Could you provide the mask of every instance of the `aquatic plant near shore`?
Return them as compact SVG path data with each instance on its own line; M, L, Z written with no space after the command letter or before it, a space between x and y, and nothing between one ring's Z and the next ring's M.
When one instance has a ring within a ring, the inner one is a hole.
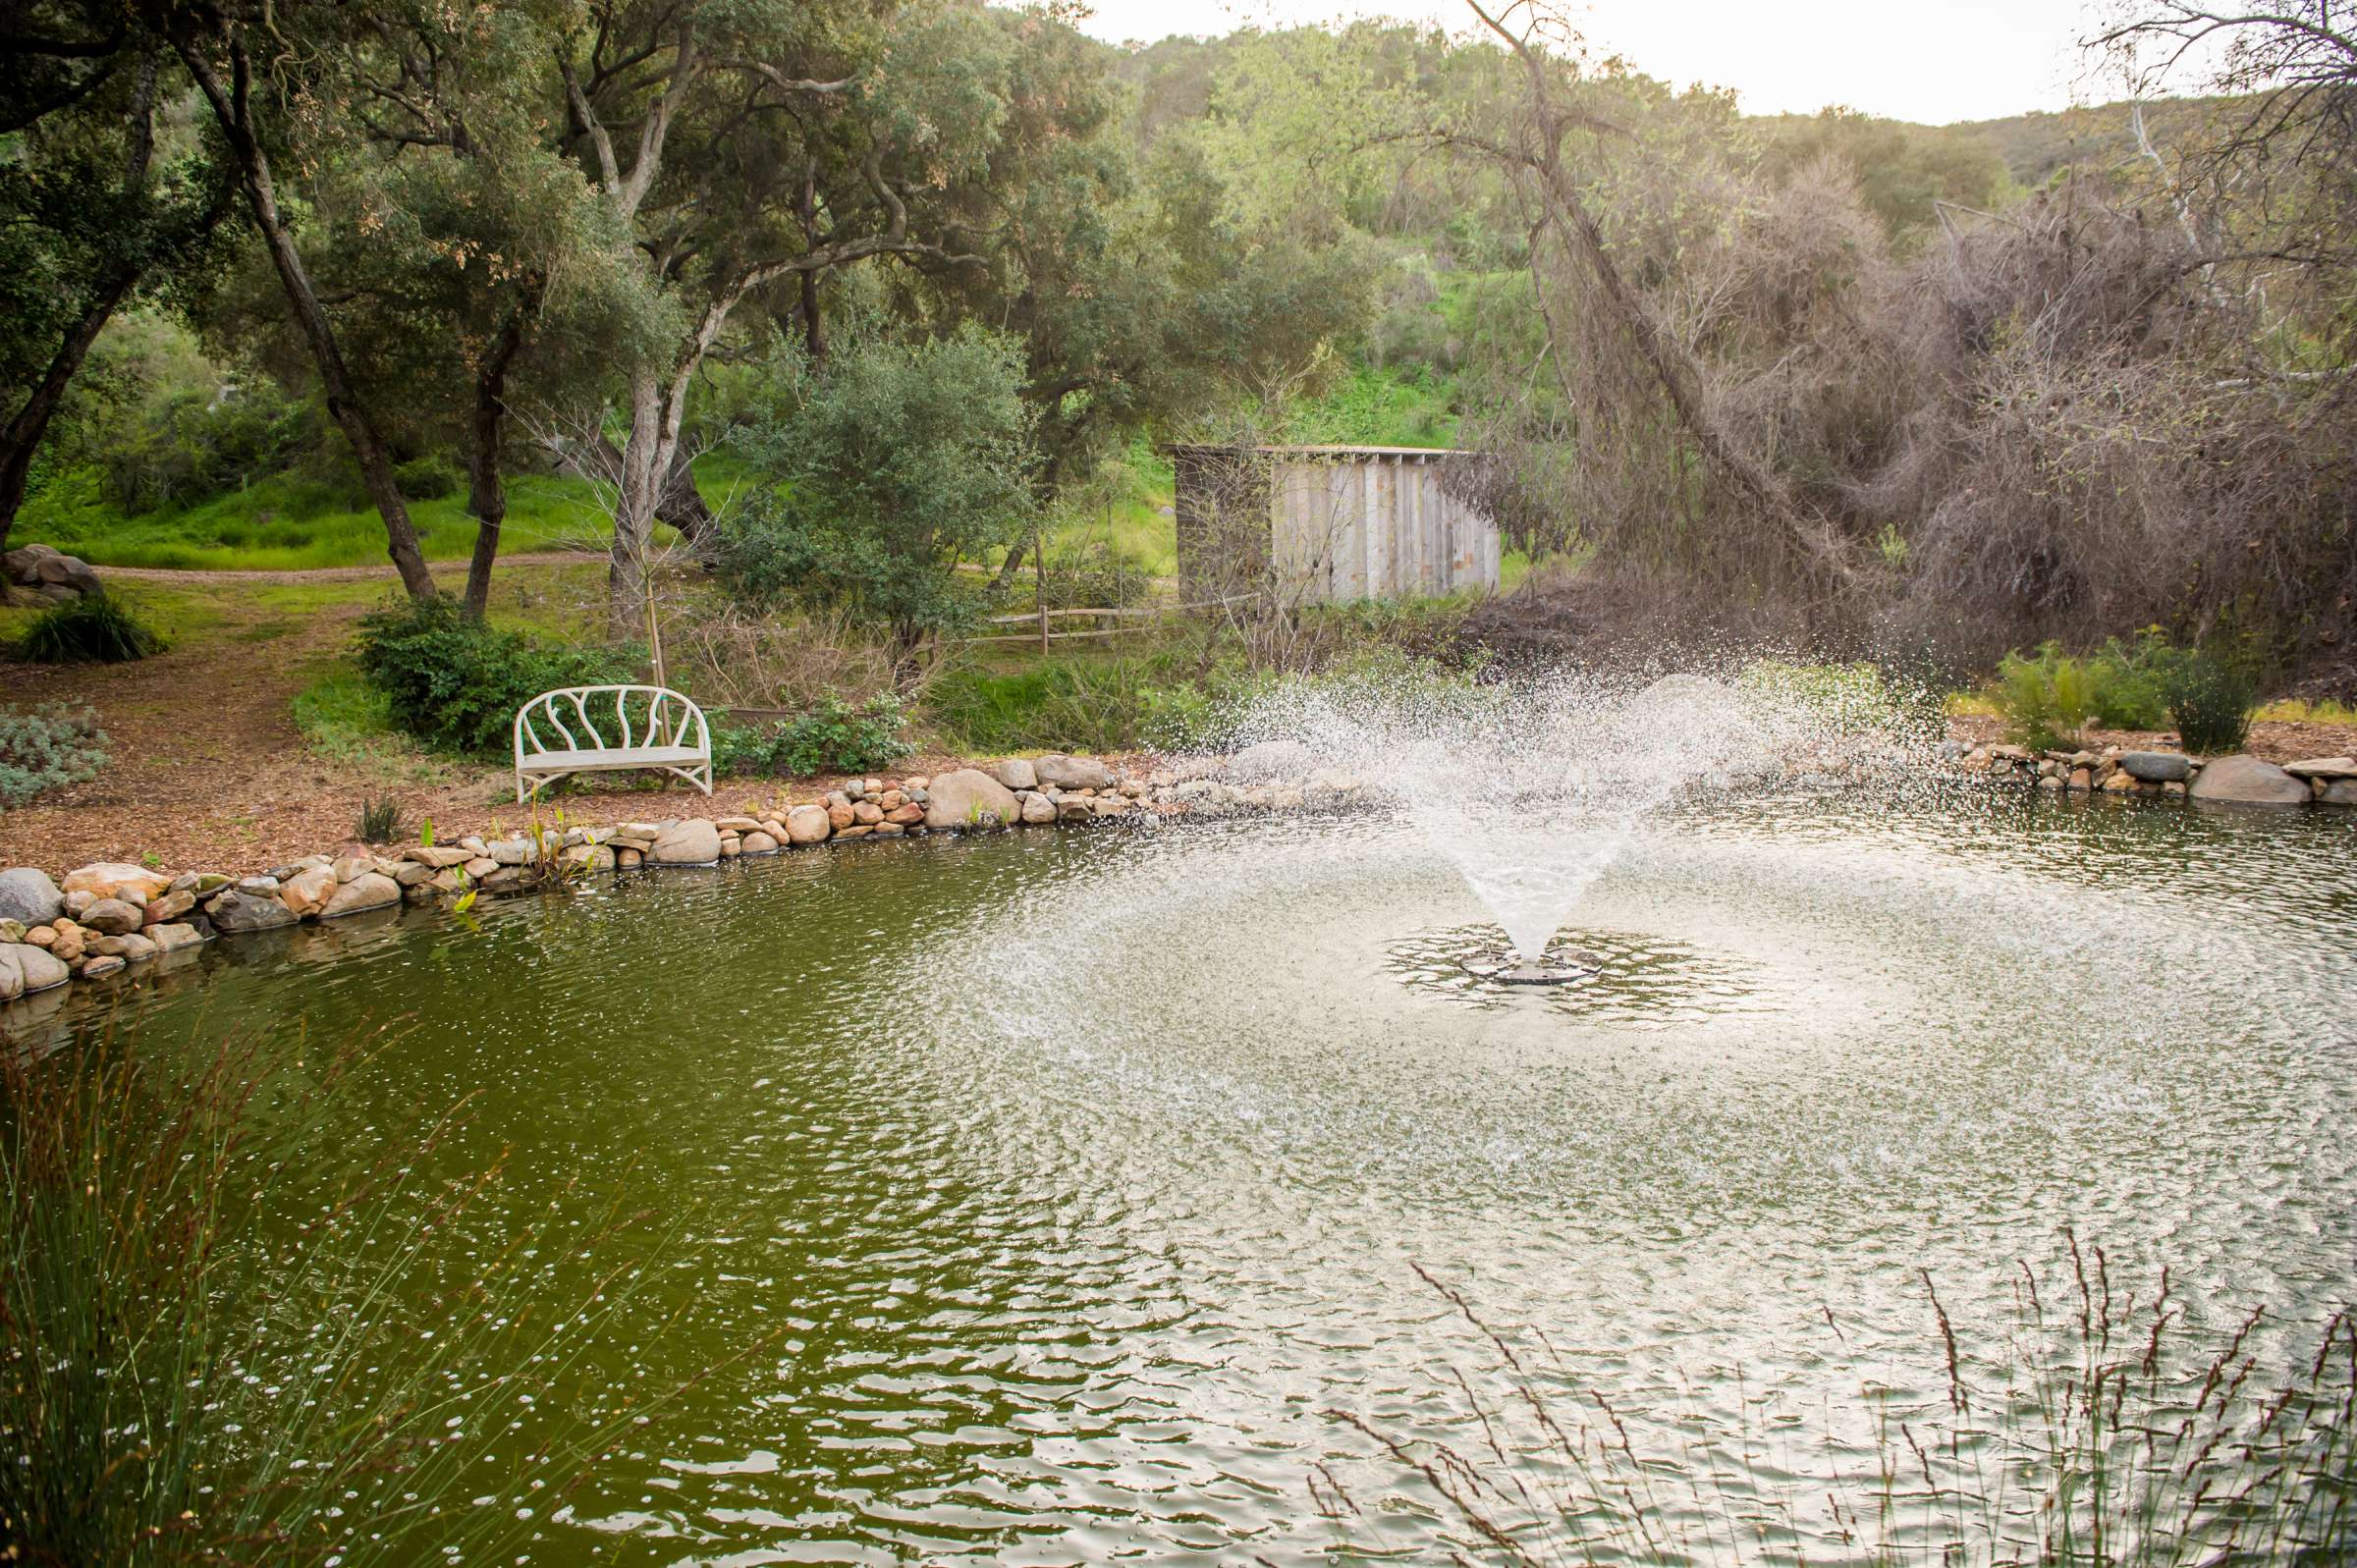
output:
M2149 1298L2115 1287L2108 1259L2067 1234L2067 1268L2059 1288L2021 1264L2012 1324L1986 1355L1962 1340L1928 1272L1923 1278L1938 1399L1906 1413L1869 1379L1852 1412L1872 1436L1861 1444L1835 1431L1840 1412L1829 1404L1824 1430L1810 1431L1746 1397L1741 1430L1717 1429L1690 1413L1635 1412L1585 1385L1542 1335L1512 1335L1490 1325L1461 1291L1417 1266L1418 1275L1496 1351L1502 1396L1453 1369L1448 1379L1477 1417L1478 1446L1403 1438L1351 1412L1329 1411L1419 1479L1470 1548L1452 1560L1508 1565L1857 1562L1881 1565L2088 1564L2110 1568L2263 1562L2347 1563L2357 1551L2357 1320L2335 1310L2276 1365L2257 1347L2268 1313L2254 1308L2220 1334L2196 1331L2165 1270ZM1320 1465L1310 1479L1319 1507L1356 1535L1378 1528L1332 1470Z
M45 1058L11 1054L0 1066L0 1550L20 1562L168 1564L312 1556L346 1565L418 1560L424 1544L490 1550L528 1535L533 1508L669 1394L576 1423L561 1441L521 1449L501 1410L552 1399L606 1319L633 1302L644 1266L612 1242L633 1218L613 1206L598 1226L525 1228L487 1258L457 1248L455 1219L503 1178L498 1164L441 1185L419 1174L454 1123L455 1111L386 1140L381 1157L318 1192L292 1193L295 1153L385 1036L376 1030L336 1050L236 1043L196 1049L177 1067L150 1042L136 1055L105 1035ZM533 1305L551 1255L577 1269L584 1283L547 1311ZM266 1211L308 1214L295 1241L264 1242L254 1221Z

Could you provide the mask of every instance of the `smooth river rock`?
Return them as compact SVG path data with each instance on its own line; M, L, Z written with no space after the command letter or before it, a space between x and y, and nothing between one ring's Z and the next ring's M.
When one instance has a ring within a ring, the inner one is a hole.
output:
M261 896L231 889L222 892L209 908L210 917L216 927L224 932L243 933L261 931L296 924L299 917L273 896Z
M394 879L381 873L368 871L341 884L319 910L321 918L330 919L398 903L402 895L401 887Z
M94 899L116 898L142 904L165 890L172 880L169 876L140 866L119 863L95 863L70 872L61 887L64 893L86 892Z
M318 914L337 891L337 880L331 866L305 867L282 882L278 895L280 902L299 918Z
M13 919L29 926L50 924L63 912L62 892L44 871L29 867L17 867L0 872L0 918Z
M43 948L26 944L0 944L0 1000L6 1000L65 983L71 976L68 966Z
M704 819L687 819L661 830L647 855L648 863L662 865L706 865L716 863L721 857L721 841L718 828L712 821Z
M2151 783L2182 782L2190 777L2192 772L2191 758L2179 753L2149 751L2132 751L2122 754L2117 760L2120 768L2135 780Z
M1013 792L992 776L977 769L965 768L941 775L932 780L924 818L925 826L936 831L1012 825L1016 819L1019 807Z
M834 830L827 808L814 804L801 804L795 807L788 813L785 824L789 840L797 845L823 842Z
M2357 780L2357 758L2342 756L2296 761L2284 765L2284 771L2294 778L2330 781Z
M2193 799L2223 803L2280 805L2304 804L2312 794L2308 785L2276 766L2248 755L2239 754L2210 761L2195 779L2189 792Z
M140 905L106 896L93 902L79 916L79 923L106 935L122 935L137 932L144 921Z
M1112 787L1116 782L1113 773L1104 763L1095 759L1052 753L1036 759L1032 766L1040 785L1069 789Z
M1039 782L1035 766L1029 759L1010 758L999 762L990 770L1000 783L1011 790L1018 792L1036 789Z

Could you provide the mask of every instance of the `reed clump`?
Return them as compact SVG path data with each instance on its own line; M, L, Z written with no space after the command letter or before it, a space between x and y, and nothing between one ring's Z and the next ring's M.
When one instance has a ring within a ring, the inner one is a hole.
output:
M1740 1420L1627 1410L1584 1382L1544 1338L1493 1328L1460 1291L1419 1268L1418 1272L1496 1353L1503 1397L1453 1370L1448 1379L1473 1411L1480 1441L1461 1445L1400 1436L1353 1414L1333 1411L1420 1482L1437 1526L1460 1543L1449 1560L1510 1565L1752 1563L1937 1564L1944 1568L2027 1564L2131 1568L2357 1561L2357 1325L2344 1309L2311 1325L2279 1325L2255 1308L2220 1330L2197 1327L2165 1271L2148 1292L2121 1291L2104 1253L2069 1238L2058 1280L2020 1267L2010 1320L1986 1347L1966 1338L1924 1274L1930 1399L1909 1408L1869 1379L1846 1410L1836 1398L1810 1424L1738 1387ZM1310 1489L1345 1533L1379 1539L1380 1520L1329 1467L1319 1467Z
M628 1401L529 1441L492 1413L551 1402L614 1315L633 1303L644 1268L613 1241L632 1217L613 1208L598 1225L521 1225L491 1249L467 1245L467 1211L503 1179L498 1161L464 1177L430 1177L458 1109L392 1133L358 1169L322 1170L322 1112L367 1069L382 1030L324 1051L299 1037L169 1051L147 1038L136 1053L104 1031L44 1056L10 1050L0 1067L0 1561L39 1564L172 1564L300 1560L411 1563L456 1544L469 1556L510 1545L621 1431L663 1407L669 1394ZM549 1296L550 1257L581 1284Z

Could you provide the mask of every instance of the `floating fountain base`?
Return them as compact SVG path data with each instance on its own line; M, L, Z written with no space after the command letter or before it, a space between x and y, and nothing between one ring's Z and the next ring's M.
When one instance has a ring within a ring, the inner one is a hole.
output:
M1477 977L1500 985L1537 987L1572 984L1592 978L1599 972L1594 966L1571 962L1527 963L1516 960L1503 961L1467 961L1463 968Z

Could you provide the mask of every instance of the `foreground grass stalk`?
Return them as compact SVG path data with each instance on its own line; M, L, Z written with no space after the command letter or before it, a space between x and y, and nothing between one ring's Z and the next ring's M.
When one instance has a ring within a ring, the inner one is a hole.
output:
M1491 1326L1459 1289L1417 1271L1495 1353L1503 1397L1453 1370L1448 1375L1481 1436L1469 1447L1401 1437L1347 1412L1332 1412L1418 1480L1464 1547L1453 1560L1530 1568L1557 1564L1833 1563L1951 1568L2022 1564L2140 1568L2357 1561L2357 1322L2339 1310L2293 1339L2306 1347L2288 1367L2257 1348L2268 1313L2254 1309L2222 1334L2197 1332L2165 1271L2149 1299L2115 1289L2108 1257L2069 1236L2060 1309L2051 1314L2036 1271L2022 1267L2011 1325L1986 1354L1976 1354L1924 1275L1946 1398L1901 1414L1869 1385L1861 1424L1875 1434L1868 1465L1854 1463L1860 1412L1829 1404L1817 1441L1778 1435L1736 1375L1737 1426L1697 1413L1649 1413L1641 1428L1578 1379L1540 1335L1511 1335ZM1361 1508L1330 1468L1313 1474L1312 1498L1351 1536L1374 1537L1381 1516Z
M562 1408L609 1319L627 1311L644 1332L645 1253L670 1237L620 1239L638 1220L616 1196L597 1225L565 1225L566 1195L480 1259L461 1244L468 1209L505 1179L504 1159L459 1181L428 1176L465 1105L386 1140L382 1156L341 1180L292 1241L268 1242L257 1218L289 1210L319 1112L365 1063L381 1033L322 1054L302 1045L219 1047L177 1072L101 1035L48 1058L0 1060L0 1560L40 1564L172 1564L293 1559L341 1565L417 1561L430 1548L470 1561L514 1546L620 1434L660 1411L681 1387L584 1418Z

